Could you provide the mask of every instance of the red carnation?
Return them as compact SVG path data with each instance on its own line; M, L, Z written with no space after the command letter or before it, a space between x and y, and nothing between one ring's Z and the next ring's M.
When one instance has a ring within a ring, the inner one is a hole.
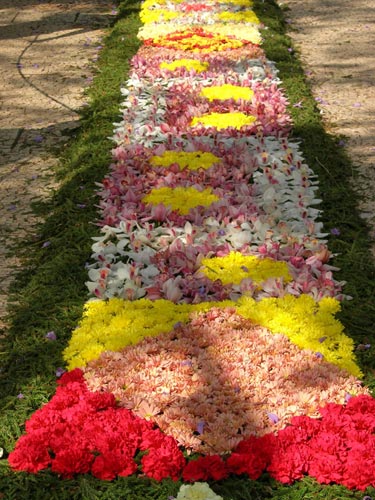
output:
M65 478L71 478L78 473L84 474L89 472L92 463L94 459L94 455L84 448L74 447L73 446L60 450L56 455L52 462L52 471L61 474Z
M103 480L113 480L117 475L122 476L128 476L136 472L137 468L137 465L131 457L124 454L119 450L111 450L113 451L108 451L96 457L91 469L92 474L96 477Z
M252 479L255 480L259 478L262 473L266 468L267 464L265 457L254 453L241 454L237 453L232 453L226 462L229 472L237 475L246 474Z
M210 479L216 480L220 480L228 477L229 473L225 463L219 455L214 455L212 456L201 457L196 460L188 462L186 466L183 471L183 480L191 482L202 481L206 481Z
M155 448L150 450L147 455L143 456L141 461L142 463L143 471L147 476L160 481L165 478L169 477L176 481L180 478L181 472L185 464L185 459L177 444L162 448Z
M71 371L67 372L65 372L56 382L57 384L61 386L66 386L73 382L78 382L82 384L86 384L84 379L82 370L79 368L77 368Z
M8 461L11 467L16 470L21 470L32 473L36 473L41 470L47 468L51 462L51 458L44 443L39 441L40 440L37 432L33 434L21 436L17 443L15 450L9 454Z
M116 406L116 400L114 395L110 393L105 393L96 392L92 393L87 393L86 400L88 404L93 406L97 410L101 410Z

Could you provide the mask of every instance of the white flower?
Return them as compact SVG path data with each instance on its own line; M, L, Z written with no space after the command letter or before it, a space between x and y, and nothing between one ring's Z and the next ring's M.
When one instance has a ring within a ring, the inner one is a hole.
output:
M207 483L197 482L191 485L182 485L175 500L223 500L221 496L218 495L211 489Z

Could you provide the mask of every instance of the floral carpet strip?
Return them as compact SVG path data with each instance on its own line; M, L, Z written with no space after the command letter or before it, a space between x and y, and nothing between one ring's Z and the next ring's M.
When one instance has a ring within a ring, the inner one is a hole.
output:
M277 70L261 49L260 23L248 0L214 1L144 1L141 13L142 27L138 35L143 44L131 62L131 73L122 93L121 120L114 125L113 163L99 186L100 208L98 223L100 231L93 244L87 284L91 297L64 353L68 371L60 378L54 398L32 416L8 461L14 469L35 473L48 467L66 479L85 472L106 480L137 474L160 480L168 478L185 480L177 498L218 498L206 482L244 474L256 481L264 471L286 485L309 474L321 483L336 483L362 490L375 483L375 401L360 380L362 374L354 356L354 344L335 316L345 296L342 283L336 279L320 216L317 180L300 153L299 145L288 138L292 125Z

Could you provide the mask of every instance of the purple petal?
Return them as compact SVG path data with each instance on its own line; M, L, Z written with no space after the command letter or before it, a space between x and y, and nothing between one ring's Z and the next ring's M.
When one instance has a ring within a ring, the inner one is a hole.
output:
M332 235L339 236L341 234L339 229L337 228L332 228L330 232L331 232Z
M322 353L318 352L315 353L315 354L318 359L323 359L324 357L324 355Z
M268 412L267 413L267 414L269 418L274 424L278 423L279 419L279 418L276 414Z
M59 367L58 369L57 367L55 374L57 378L61 377L65 372L66 370L61 367Z
M51 245L51 242L49 241L47 241L42 244L42 248L45 248Z
M55 341L57 337L56 336L55 332L53 331L49 331L45 336L46 339L50 340Z
M21 393L20 392L17 396L18 399L23 399L24 397L25 396Z
M199 421L201 422L198 422L196 430L197 430L197 431L200 435L203 434L204 430L205 422L203 421Z

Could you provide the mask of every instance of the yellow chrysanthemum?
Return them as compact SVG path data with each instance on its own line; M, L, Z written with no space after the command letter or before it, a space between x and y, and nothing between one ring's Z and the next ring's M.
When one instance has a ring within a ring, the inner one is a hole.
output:
M233 112L231 113L213 113L205 114L199 117L194 117L191 123L191 127L192 126L202 125L208 127L214 127L218 129L218 130L225 129L229 127L233 127L239 130L244 126L253 124L256 119L256 117L239 112Z
M154 27L149 25L146 26L139 31L138 36L141 40L146 40L148 44L187 51L207 53L214 51L222 51L235 49L243 46L244 42L229 35L222 34L212 32L211 27L207 27L203 30L202 28L181 30L182 31L175 32L175 25L166 25L158 25Z
M258 29L254 26L244 25L233 23L217 23L210 25L194 25L194 28L189 28L176 31L176 23L172 21L170 22L155 24L149 23L139 30L137 35L139 39L145 40L147 44L194 52L207 53L214 51L222 51L231 50L242 47L247 43L252 43L258 45L261 43L261 37Z
M212 281L219 280L224 284L240 284L243 279L249 278L258 284L263 282L270 278L283 278L285 282L289 282L292 278L288 270L288 265L284 262L275 260L268 258L260 258L256 256L246 256L238 252L231 252L223 257L203 258L201 272Z
M219 4L220 3L230 4L243 7L252 7L253 5L253 1L251 0L217 0ZM150 1L152 0L148 0Z
M256 14L252 11L236 12L232 12L226 11L221 13L220 13L218 17L219 17L221 21L227 22L246 23L260 24L260 21Z
M267 328L274 333L280 333L285 335L295 344L302 349L308 349L323 355L325 360L346 370L358 377L362 376L361 371L355 361L353 340L343 333L343 325L333 316L340 308L339 302L332 298L324 298L317 304L311 296L303 295L297 297L287 295L281 298L266 298L258 302L248 297L241 298L236 305L237 313Z
M212 101L216 99L219 100L224 100L233 99L238 100L240 99L250 101L254 94L253 90L247 87L242 87L234 85L228 84L218 86L204 87L201 92L200 95L207 98L208 100Z
M178 68L184 67L188 70L194 70L197 74L208 70L209 66L209 62L202 62L198 60L192 59L180 59L172 62L171 63L163 62L159 65L161 69L166 69L172 71L176 70Z
M174 188L164 187L154 189L141 200L145 203L149 203L153 205L163 204L167 207L170 206L174 210L179 212L180 214L185 215L189 213L190 209L200 206L208 206L219 200L219 197L213 194L211 188L208 188L202 191L198 191L196 188L190 187L178 187Z
M156 9L163 5L163 6L168 5L169 7L171 3L174 4L179 4L186 0L158 0L156 4L154 0L144 0L141 5L141 9ZM233 0L234 2L238 0ZM241 1L243 0L239 0L237 1Z
M83 317L78 326L72 333L72 337L64 353L64 358L67 362L69 369L86 366L88 362L99 357L102 352L109 351L118 351L129 345L137 343L145 337L154 336L171 331L177 322L186 323L194 312L202 312L220 304L229 306L231 302L223 303L205 303L193 305L185 304L176 304L167 300L151 301L147 299L142 299L135 301L127 301L117 298L113 298L107 301L93 301L86 304Z
M64 353L69 369L85 366L90 360L97 359L101 353L109 350L117 351L131 344L135 344L147 336L154 336L171 331L177 322L187 323L193 313L207 311L214 307L234 307L239 314L257 324L264 326L274 333L286 335L291 341L302 349L308 349L322 354L327 361L361 378L361 371L355 361L353 340L343 333L343 325L333 316L340 308L339 302L332 298L323 298L318 304L311 296L303 295L296 297L288 295L281 298L266 298L258 302L248 297L243 297L237 302L228 301L220 302L208 302L197 304L175 304L167 300L151 301L147 299L131 301L115 298L105 301L94 301L86 304L84 315L78 326L73 332L70 342Z
M196 152L188 152L166 151L161 156L153 156L149 162L154 166L162 166L167 167L174 163L178 164L181 170L186 168L190 170L207 169L220 162L220 158L209 152L198 151Z
M212 33L218 34L222 36L235 37L235 38L244 42L249 42L258 45L261 43L262 39L259 31L257 27L243 24L244 25L228 22L224 24L222 23L217 23L210 25L205 26L204 29Z
M178 12L169 11L164 9L157 9L143 8L140 13L140 18L143 24L162 22L166 22L176 18L179 15Z

